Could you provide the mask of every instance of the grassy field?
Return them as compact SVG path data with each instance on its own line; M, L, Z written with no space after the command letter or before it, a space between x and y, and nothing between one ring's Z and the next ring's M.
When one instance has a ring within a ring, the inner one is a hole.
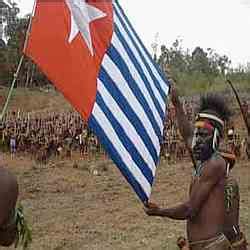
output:
M9 105L7 110L15 110L13 111L22 110L28 112L41 110L48 111L58 111L72 108L69 103L65 101L64 97L56 91L52 89L48 91L41 89L33 89L33 90L21 88L22 89L14 89L10 99ZM9 89L5 88L0 88L0 108L2 109L7 97Z
M30 112L30 111L39 110L55 111L64 109L72 109L71 105L67 102L61 94L55 90L51 88L47 91L43 89L31 89L17 88L19 89L14 89L13 93L10 99L8 110L18 110L18 109ZM227 93L227 97L229 94L230 103L236 104L238 109L235 98L229 86L225 83L221 84L215 84L210 87L206 88L206 91L211 92L215 92L219 91L223 93ZM241 84L239 85L235 84L236 89L238 90L241 97L249 99L250 93L250 84ZM2 109L5 101L7 97L9 89L1 86L0 91L0 108ZM187 92L189 92L185 94L190 95L195 94L195 95L203 93L204 89L200 89L196 88L192 89L188 88Z

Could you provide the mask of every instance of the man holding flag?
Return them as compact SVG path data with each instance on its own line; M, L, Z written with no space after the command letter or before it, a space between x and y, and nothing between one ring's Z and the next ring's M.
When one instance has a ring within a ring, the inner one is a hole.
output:
M224 123L230 118L230 112L223 100L220 96L212 94L204 95L201 99L199 110L197 114L193 130L191 125L187 120L174 86L171 92L172 102L175 107L180 131L192 156L195 169L190 187L189 198L188 200L175 207L165 208L161 208L153 204L149 204L145 210L148 215L155 216L167 217L178 220L187 220L187 234L190 250L210 249L211 250L224 250L233 249L230 243L224 234L225 217L226 211L224 192L227 175L227 166L226 162L218 152L219 144L223 134Z
M160 146L162 138L166 107L166 100L169 88L167 82L157 67L124 13L117 0L88 1L84 0L37 0L33 15L31 29L23 52L35 62L57 88L81 115L91 129L95 133L107 152L143 203L147 204L149 199L160 154Z

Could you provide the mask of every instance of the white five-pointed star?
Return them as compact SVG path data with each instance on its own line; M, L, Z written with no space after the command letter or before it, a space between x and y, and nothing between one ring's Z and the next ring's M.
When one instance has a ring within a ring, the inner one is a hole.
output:
M107 14L96 8L86 3L86 0L66 0L66 3L71 13L71 31L68 40L70 44L76 36L80 32L88 47L92 56L94 55L92 41L90 31L90 23L95 20L98 19L105 17Z

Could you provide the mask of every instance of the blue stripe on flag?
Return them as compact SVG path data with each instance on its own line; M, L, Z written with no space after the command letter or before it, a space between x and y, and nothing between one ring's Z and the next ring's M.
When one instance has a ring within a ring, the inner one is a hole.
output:
M133 77L130 73L128 67L120 55L115 48L111 45L107 53L116 65L118 69L122 72L122 74L130 88L143 108L153 126L154 130L158 137L162 136L161 135L161 131L159 125L155 120L152 111L149 106L142 93L138 86L138 85Z
M159 156L152 142L152 140L145 128L145 127L141 120L139 119L137 114L135 113L126 99L120 91L116 86L115 82L111 79L106 71L102 66L101 68L99 78L103 83L106 88L112 96L128 119L133 125L135 129L140 136L144 143L146 145L154 160L155 164L157 164Z
M101 80L108 91L112 96L120 108L128 119L133 125L139 136L140 136L144 143L147 147L154 160L155 164L158 162L158 154L152 142L152 140L145 128L143 124L136 114L132 109L130 105L116 86L112 79L109 76L106 71L102 68L101 69L99 79Z
M133 188L137 195L138 195L142 202L146 202L149 198L146 194L141 186L135 178L133 174L130 172L128 168L124 162L121 158L117 151L110 140L108 138L100 125L93 115L91 115L88 123L91 129L97 134L100 141L102 142L104 147L107 152L109 152L111 158L117 166L126 179L130 184Z
M166 93L168 92L168 88L170 84L168 80L164 75L160 69L156 64L152 58L152 57L146 48L135 30L132 25L128 18L124 12L121 6L120 5L118 0L114 0L113 7L115 11L117 11L119 10L124 18L126 20L127 24L133 33L144 52L147 56L152 65L154 65L155 69L160 77L161 77L163 85L162 88L162 90L165 94Z
M129 22L123 11L116 0L113 2L114 16L114 33L109 47L103 59L97 82L97 94L95 103L90 117L88 123L90 127L98 137L103 146L126 179L143 202L147 202L150 195L157 165L159 160L160 150L160 141L162 140L163 128L163 124L166 110L166 97L168 93L168 85Z
M102 106L102 111L113 126L113 128L118 135L122 143L126 149L130 154L132 158L138 167L151 185L152 185L153 181L153 175L151 170L146 163L137 150L134 144L127 135L126 133L120 124L116 119L103 100L99 93L97 95L96 102L101 108Z
M123 11L120 7L117 1L116 0L117 4L115 5L114 10L116 16L119 20L125 30L127 34L133 42L133 43L141 57L149 73L155 84L155 85L163 99L165 101L167 96L165 92L164 92L159 84L159 82L156 77L153 73L151 68L148 64L140 49L135 41L133 37L129 31L126 24L123 20L124 17L129 27L133 32L133 33L139 42L141 47L145 50L144 51L153 65L155 65L150 55L147 51L145 47L141 42L140 39L132 27L129 21ZM161 77L163 79L164 79L163 75L157 67L155 67L158 73ZM120 10L121 13L123 14L123 18L122 18L116 8L116 5L117 5Z
M164 115L165 110L162 110L162 109L155 95L154 94L149 82L144 73L141 66L138 62L138 61L132 51L129 47L126 41L119 30L116 24L114 28L114 29L120 41L124 47L129 57L135 66L135 67L140 75L150 95L157 110L161 117L161 119L164 119L165 113ZM122 58L122 55L121 56Z

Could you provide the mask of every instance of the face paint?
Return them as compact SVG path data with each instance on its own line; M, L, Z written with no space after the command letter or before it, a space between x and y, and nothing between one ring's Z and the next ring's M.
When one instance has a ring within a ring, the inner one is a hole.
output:
M192 144L192 149L195 160L203 162L210 158L214 151L213 147L214 141L214 134L209 129L205 128L197 127L194 132Z
M211 131L211 134L214 130L214 128L209 122L205 121L198 121L195 123L195 127L198 128L205 128L209 130L210 133Z

